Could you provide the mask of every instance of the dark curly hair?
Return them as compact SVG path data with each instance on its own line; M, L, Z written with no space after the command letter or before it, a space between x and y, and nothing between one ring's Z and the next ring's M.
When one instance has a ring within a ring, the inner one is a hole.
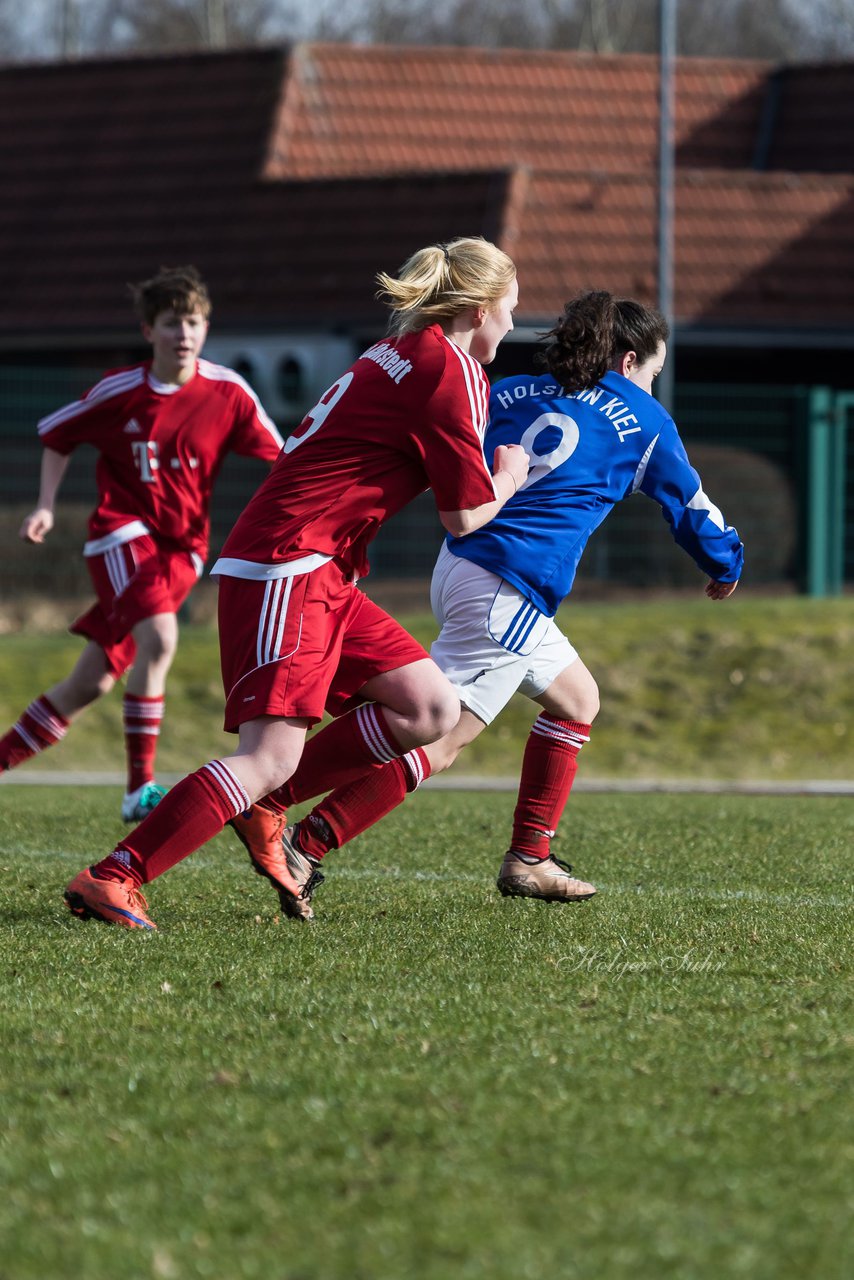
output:
M563 316L545 336L545 347L535 357L538 364L545 367L566 391L586 390L594 387L627 351L635 351L640 364L652 357L669 335L669 324L660 312L632 299L616 298L607 291L584 291L565 304Z

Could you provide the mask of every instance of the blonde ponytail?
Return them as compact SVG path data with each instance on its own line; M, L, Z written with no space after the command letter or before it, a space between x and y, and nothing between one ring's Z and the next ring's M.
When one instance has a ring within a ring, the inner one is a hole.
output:
M444 245L435 245L419 250L408 259L396 278L382 271L375 277L380 289L375 296L391 308L390 331L398 336L425 328L430 324L449 320L469 308L482 307L489 309L503 297L516 275L515 265L505 253L492 243L480 237L457 238Z

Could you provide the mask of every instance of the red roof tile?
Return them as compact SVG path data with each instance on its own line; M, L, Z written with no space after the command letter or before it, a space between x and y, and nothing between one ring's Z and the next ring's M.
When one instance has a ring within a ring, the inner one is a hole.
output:
M195 261L211 281L218 327L348 327L381 319L372 295L375 270L397 266L417 245L462 233L500 240L520 265L520 321L540 324L556 316L568 291L593 284L654 299L656 274L656 150L658 71L655 57L304 45L229 53L8 67L0 72L0 319L5 345L29 336L131 327L121 282L138 278L165 262ZM854 67L791 68L773 77L770 65L745 60L680 60L677 81L676 314L683 324L854 326L852 203L854 184ZM756 155L768 165L810 165L816 172L751 171Z
M679 248L675 281L675 311L682 323L792 324L851 325L854 319L851 291L854 255L854 177L693 171L679 176L674 204ZM651 178L640 175L602 175L594 179L558 173L539 173L532 177L522 220L525 230L514 250L520 277L520 311L546 317L559 311L562 296L579 288L601 287L656 302L657 237L656 226L657 190Z
M61 221L32 220L9 228L8 206L0 202L0 245L7 242L7 228L14 236L18 259L0 254L0 336L12 341L24 333L118 328L127 333L133 326L123 282L139 279L161 263L196 262L211 285L217 326L253 328L382 324L386 314L372 298L377 269L394 269L421 244L465 232L499 238L510 178L506 173L430 174L296 183L254 184L244 191L188 189L171 192L179 215L171 218L165 185L156 201L138 197L131 172L117 173L117 188L111 198L97 201L69 190L65 197Z
M589 54L441 48L354 47L343 45L304 45L298 50L268 159L267 175L301 177L443 167L473 168L488 164L633 172L648 170L656 158L659 95L658 58L641 55L600 56ZM681 60L677 81L679 109L677 136L681 164L697 166L750 165L769 64L740 60Z
M778 73L776 87L777 97L773 137L767 158L768 168L822 172L854 172L854 63L786 68Z

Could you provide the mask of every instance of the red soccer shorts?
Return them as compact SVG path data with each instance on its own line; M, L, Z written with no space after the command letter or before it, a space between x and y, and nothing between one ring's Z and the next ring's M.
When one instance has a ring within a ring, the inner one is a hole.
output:
M350 703L359 701L359 691L370 678L429 657L425 650L395 621L357 588L334 560L309 573L281 579L259 581L222 576L219 580L219 626L223 682L226 693L225 730L236 733L241 723L263 716L293 717L317 723L326 711L336 716Z
M177 612L198 580L197 566L188 552L160 548L153 537L146 535L103 553L87 558L87 564L99 602L69 626L70 632L95 641L104 651L110 672L118 678L132 665L136 652L136 644L130 632L137 623L156 614Z

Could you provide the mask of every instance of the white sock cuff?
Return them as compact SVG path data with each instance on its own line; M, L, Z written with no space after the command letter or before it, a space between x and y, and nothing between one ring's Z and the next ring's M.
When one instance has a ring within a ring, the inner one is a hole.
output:
M368 748L377 760L382 763L387 763L399 757L400 751L391 743L382 727L376 705L371 702L358 707L355 712L358 727Z
M250 797L239 780L229 767L219 760L215 760L206 764L203 769L209 772L218 790L233 809L234 817L244 813L251 805Z
M565 747L570 747L578 751L590 740L589 734L585 735L580 732L574 722L557 720L545 714L541 714L535 721L532 727L531 732L551 740Z
M56 742L64 737L69 726L67 722L61 721L49 711L42 698L37 698L29 705L20 720L28 715L49 736ZM30 746L30 741L21 730L19 720L16 729ZM36 749L41 749L37 744Z
M400 757L403 766L407 777L407 791L414 792L425 779L425 773L418 750L413 750Z
M125 732L158 735L164 716L165 698L156 698L139 699L132 695L125 694L123 698L123 725Z

